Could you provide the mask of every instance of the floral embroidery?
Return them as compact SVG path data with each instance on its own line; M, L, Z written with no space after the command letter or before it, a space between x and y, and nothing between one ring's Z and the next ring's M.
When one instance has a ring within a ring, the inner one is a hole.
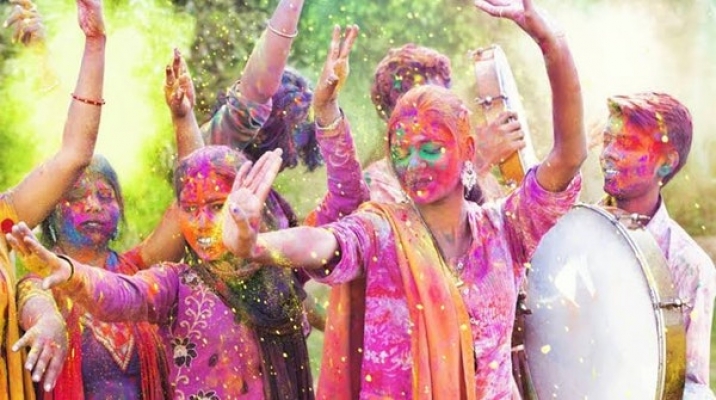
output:
M176 338L172 339L173 357L175 365L180 366L178 367L184 366L188 367L191 366L191 361L197 357L196 344L190 342L188 338Z
M196 394L189 397L190 400L219 400L219 397L217 396L215 391L209 391L205 392L202 390L198 390L200 391Z

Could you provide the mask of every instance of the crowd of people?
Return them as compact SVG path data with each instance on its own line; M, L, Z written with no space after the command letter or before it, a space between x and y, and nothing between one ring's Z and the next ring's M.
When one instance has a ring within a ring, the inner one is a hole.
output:
M177 50L166 68L164 94L174 127L177 163L173 175L174 201L150 236L126 252L112 249L126 206L143 207L124 203L117 174L105 157L93 153L102 111L106 36L102 0L76 0L79 25L85 36L85 49L58 152L0 195L0 251L1 313L0 397L12 399L276 399L351 398L502 399L535 398L514 378L511 340L520 290L531 258L541 239L578 200L587 148L580 81L565 34L530 0L477 0L478 11L512 21L541 49L551 89L553 144L546 156L514 190L496 194L482 189L492 177L491 167L526 145L513 111L506 111L484 126L474 126L466 103L451 91L451 61L438 51L411 43L392 49L377 66L370 96L385 127L385 157L363 170L339 97L350 73L350 56L359 34L358 26L334 27L325 62L315 86L286 64L305 1L279 0L236 83L220 96L209 120L200 125L193 111L195 93L188 65ZM687 162L693 131L689 109L668 94L652 92L615 96L607 100L602 161L606 197L600 205L638 216L661 248L681 300L686 339L685 399L715 399L709 387L710 338L716 282L713 262L668 214L660 192ZM309 171L325 166L327 192L316 209L302 222L273 184L278 173L303 163ZM16 0L7 23L21 42L41 41L42 20L30 0ZM317 320L304 285L310 280L331 286L326 321ZM325 330L320 379L313 381L306 338L312 329ZM31 272L18 277L12 251Z

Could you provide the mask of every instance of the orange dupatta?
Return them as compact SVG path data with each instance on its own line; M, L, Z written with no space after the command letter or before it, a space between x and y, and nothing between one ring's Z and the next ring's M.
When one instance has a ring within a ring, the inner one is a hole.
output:
M474 376L474 357L471 332L468 313L447 266L438 251L429 238L426 247L426 239L431 237L416 210L410 204L387 204L365 203L360 210L376 213L389 222L396 240L396 253L407 304L414 326L411 336L413 397L428 399L476 399ZM331 305L328 317L321 368L321 380L318 387L318 398L357 398L360 392L364 312L365 302L365 279L334 287L331 293Z
M0 326L5 325L4 354L0 354L0 361L5 361L5 365L0 365L0 397L7 398L11 400L36 399L30 373L23 367L26 354L26 348L14 353L11 349L13 344L20 339L19 318L16 299L16 279L14 265L10 259L8 246L3 236L0 240L0 285L5 284L6 303L6 320L0 322ZM10 196L2 195L0 199L0 222L4 225L19 222L15 211L10 202Z

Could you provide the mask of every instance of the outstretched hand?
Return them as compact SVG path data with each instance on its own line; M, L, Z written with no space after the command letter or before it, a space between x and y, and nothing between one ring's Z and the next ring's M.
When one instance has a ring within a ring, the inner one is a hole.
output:
M171 112L174 117L183 118L191 111L195 104L195 89L185 61L178 49L175 48L172 63L166 66L166 76L164 89L166 102L169 107Z
M43 381L43 389L48 392L54 388L56 380L61 371L68 352L68 338L65 321L56 310L43 310L40 314L41 316L12 347L12 351L17 351L24 347L30 347L25 364L25 369L31 371L33 382Z
M10 14L2 26L7 27L12 27L14 30L12 38L14 42L20 42L26 45L44 43L46 32L41 16L37 10L36 6L29 0L10 0L10 3L14 5Z
M102 0L77 0L78 16L79 26L85 34L87 38L94 38L103 37L105 34L105 29Z
M42 288L46 290L66 282L71 277L71 270L69 264L54 253L43 246L38 240L30 229L24 222L20 222L12 227L11 232L6 234L7 242L23 261L28 269L44 277L42 285Z
M261 225L263 207L282 163L282 149L277 149L265 153L253 166L248 162L243 164L237 173L231 192L226 202L222 232L224 244L230 251L240 258L247 259L253 258L257 238Z
M341 87L345 82L349 74L349 56L358 33L359 29L357 25L350 25L346 27L344 36L342 41L340 26L336 25L333 30L332 38L326 60L314 93L314 106L318 114L322 109L336 102Z
M539 43L545 40L551 35L556 34L556 30L541 11L533 4L532 0L475 0L474 4L479 9L494 17L504 18L512 20L534 39Z

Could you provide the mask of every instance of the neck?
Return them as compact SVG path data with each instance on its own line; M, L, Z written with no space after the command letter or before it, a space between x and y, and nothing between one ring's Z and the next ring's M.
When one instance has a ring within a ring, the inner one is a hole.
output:
M106 244L95 248L88 246L79 246L65 241L59 240L56 245L56 251L66 255L84 264L102 268L104 268L107 259L110 253L110 250Z
M660 191L658 187L648 193L635 198L615 198L616 203L616 207L630 213L634 213L651 217L655 214L659 207L660 203Z
M471 242L471 237L468 224L466 206L466 202L460 189L460 191L439 201L430 204L416 205L427 227L435 238L440 249L447 261L463 254L468 248Z

